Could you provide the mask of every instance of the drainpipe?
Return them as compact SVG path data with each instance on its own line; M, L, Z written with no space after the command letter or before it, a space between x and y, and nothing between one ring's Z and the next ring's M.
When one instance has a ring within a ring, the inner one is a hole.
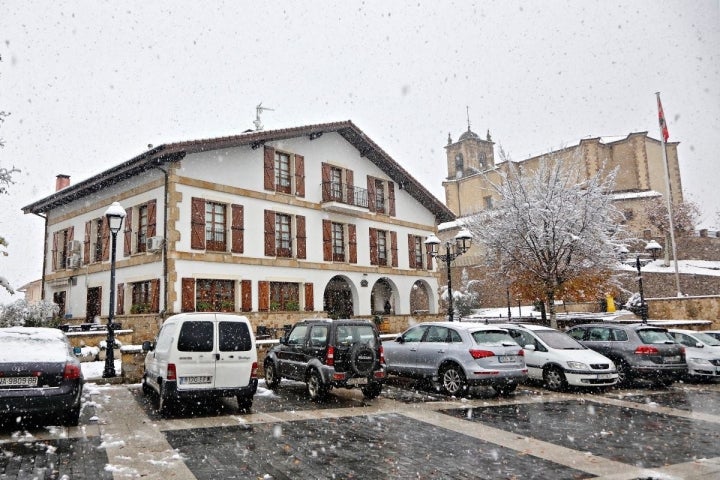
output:
M44 245L43 260L41 280L41 300L45 300L45 277L47 257L46 252L48 244L48 221L47 217L34 212L33 213L44 220Z

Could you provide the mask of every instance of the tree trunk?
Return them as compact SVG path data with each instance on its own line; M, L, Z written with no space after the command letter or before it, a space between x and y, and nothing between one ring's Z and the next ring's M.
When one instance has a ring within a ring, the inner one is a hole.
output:
M554 301L554 290L548 290L546 294L547 298L548 307L550 315L550 327L554 329L558 329L558 326Z

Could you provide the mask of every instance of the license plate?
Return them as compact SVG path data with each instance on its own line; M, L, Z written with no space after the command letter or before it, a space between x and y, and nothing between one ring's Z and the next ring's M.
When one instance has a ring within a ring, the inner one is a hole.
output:
M364 377L360 378L351 378L347 380L347 384L350 385L364 385L368 383L368 379Z
M518 356L516 355L502 355L498 356L498 361L501 363L514 363L518 361Z
M610 379L614 376L612 374L606 373L604 374L597 374L597 379Z
M0 386L14 386L29 387L33 387L37 385L37 377L0 377Z
M679 363L681 359L681 357L679 356L668 356L667 358L666 356L664 362L667 363Z
M191 377L180 377L180 384L186 385L203 384L208 384L212 381L210 376L193 376Z

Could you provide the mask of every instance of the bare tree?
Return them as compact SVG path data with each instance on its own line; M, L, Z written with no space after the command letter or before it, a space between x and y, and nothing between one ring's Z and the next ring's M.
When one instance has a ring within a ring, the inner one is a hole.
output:
M681 236L690 236L694 233L698 218L700 217L700 208L696 203L688 201L675 204L672 204L673 224L675 234ZM650 224L656 227L664 234L669 234L669 221L667 205L665 201L661 199L657 199L647 206L645 210Z
M467 227L485 248L488 260L496 267L499 276L506 276L512 284L512 290L527 299L539 298L546 304L552 328L558 328L554 303L557 298L598 296L617 283L613 273L617 266L617 241L624 232L618 225L622 216L612 203L610 195L615 177L615 171L588 177L582 174L577 165L585 164L573 158L545 157L533 168L524 169L508 159L506 169L500 172L500 183L493 183L493 187L501 199L495 208L473 217Z

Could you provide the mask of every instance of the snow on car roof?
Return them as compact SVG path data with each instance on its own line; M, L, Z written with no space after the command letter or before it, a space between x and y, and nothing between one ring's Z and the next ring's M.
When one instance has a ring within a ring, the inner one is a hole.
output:
M64 335L60 330L49 328L16 327L0 328L0 363L25 362L64 362L68 356L68 349L67 344L64 340Z

